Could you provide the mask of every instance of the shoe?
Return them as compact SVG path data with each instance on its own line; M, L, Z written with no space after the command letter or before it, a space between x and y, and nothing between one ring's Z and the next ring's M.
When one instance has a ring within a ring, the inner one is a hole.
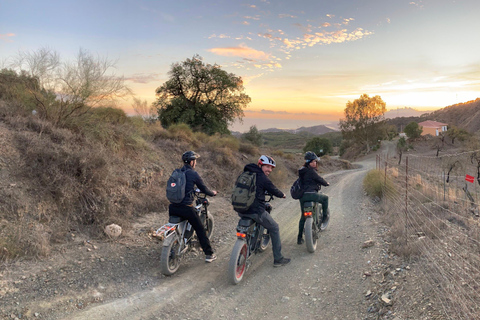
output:
M289 263L292 260L289 258L283 258L279 261L274 261L274 267L280 267L285 265Z
M209 263L217 259L217 256L214 254L210 255L206 255L205 262Z
M297 244L300 245L302 245L304 243L304 239L302 238L298 238L297 240Z

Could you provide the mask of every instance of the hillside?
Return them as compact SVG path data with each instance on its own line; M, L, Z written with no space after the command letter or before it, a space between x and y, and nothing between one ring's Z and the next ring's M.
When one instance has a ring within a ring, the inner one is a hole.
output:
M324 125L316 125L318 126L306 127L302 127L295 129L285 129L271 128L267 129L259 130L259 132L264 133L271 133L282 132L295 133L293 134L300 133L304 133L314 135L320 135L331 132L335 132L338 130L334 130Z
M397 126L398 131L401 132L407 124L413 121L418 123L427 120L432 120L442 122L462 128L472 133L480 132L480 97L478 99L445 107L430 113L423 114L420 116L400 117L389 119L386 122Z
M480 131L480 97L475 100L471 101L457 104L449 106L431 113L430 112L430 116L433 120L446 123L462 128L472 133Z

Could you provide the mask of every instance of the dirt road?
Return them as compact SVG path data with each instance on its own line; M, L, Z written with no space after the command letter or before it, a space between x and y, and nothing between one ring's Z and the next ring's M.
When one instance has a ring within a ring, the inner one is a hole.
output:
M217 247L218 260L207 265L199 258L186 262L174 276L165 278L158 286L100 305L96 305L76 313L68 315L67 319L229 319L239 317L248 319L363 319L367 317L367 305L365 296L371 285L369 278L364 276L377 261L381 250L379 245L362 250L362 244L368 240L377 238L377 228L374 223L362 187L363 175L376 164L374 159L360 163L362 168L324 175L331 186L322 190L330 197L331 218L329 227L321 236L316 252L312 254L307 252L305 245L297 246L296 237L298 228L299 202L290 198L273 200L273 215L281 227L281 235L284 255L293 259L286 267L274 268L271 249L254 257L254 261L241 283L235 286L228 283L226 271L231 250L235 241L233 233Z

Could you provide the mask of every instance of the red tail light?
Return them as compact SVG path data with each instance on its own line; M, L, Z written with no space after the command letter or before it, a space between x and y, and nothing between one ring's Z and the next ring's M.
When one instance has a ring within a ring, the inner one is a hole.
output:
M312 216L312 212L310 211L306 211L305 213L304 211L304 216Z
M238 238L246 238L246 234L238 232L236 234Z

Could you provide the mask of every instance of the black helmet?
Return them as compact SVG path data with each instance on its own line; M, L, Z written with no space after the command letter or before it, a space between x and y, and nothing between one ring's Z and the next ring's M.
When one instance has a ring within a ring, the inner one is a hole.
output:
M305 157L304 158L307 164L311 162L312 161L318 161L320 160L316 154L313 152L309 151L305 153Z
M182 157L182 161L185 163L189 163L190 161L195 160L201 156L193 151L188 151L184 153L183 153Z

